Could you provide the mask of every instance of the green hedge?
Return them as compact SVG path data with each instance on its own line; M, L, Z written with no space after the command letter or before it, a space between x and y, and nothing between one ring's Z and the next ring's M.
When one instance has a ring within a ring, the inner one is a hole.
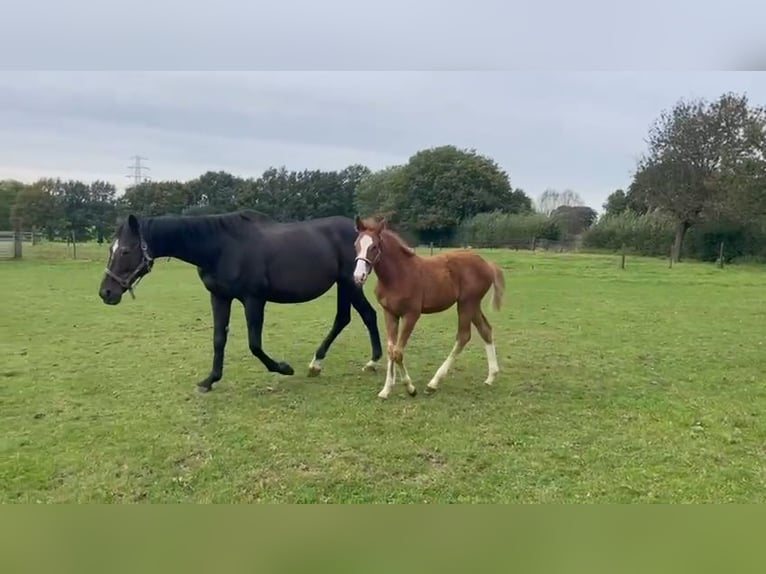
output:
M670 218L656 214L638 215L632 212L624 212L618 215L601 217L583 236L583 247L592 249L619 250L624 246L629 251L643 255L655 256L660 255L669 255L674 238L674 223Z
M460 243L477 247L517 247L522 248L531 247L534 239L546 239L554 241L560 239L560 231L555 222L541 214L510 214L497 211L479 214L461 223L457 231L456 237Z
M674 239L675 223L670 217L656 214L638 215L631 212L625 212L619 215L603 217L583 235L583 248L617 251L624 247L629 251L637 254L651 256L668 256ZM737 260L766 260L766 229L761 225L753 225L747 226L740 223L725 221L717 221L699 224L691 227L685 236L682 252L682 257L706 261L716 261L719 255L720 243L724 242L724 259L728 261Z

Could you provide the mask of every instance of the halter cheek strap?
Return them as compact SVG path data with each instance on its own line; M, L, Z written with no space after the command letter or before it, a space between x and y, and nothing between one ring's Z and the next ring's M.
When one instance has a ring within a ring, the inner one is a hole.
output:
M111 271L108 267L109 262L111 262L111 254L104 272L119 284L124 289L128 291L133 299L135 299L135 295L133 291L134 287L138 285L143 276L149 273L153 267L154 259L148 254L148 247L142 236L140 241L142 256L142 260L133 272L125 280Z

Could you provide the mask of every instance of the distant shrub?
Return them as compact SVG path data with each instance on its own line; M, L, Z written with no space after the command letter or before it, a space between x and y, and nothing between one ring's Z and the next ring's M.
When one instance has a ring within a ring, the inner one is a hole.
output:
M619 250L624 246L627 250L641 255L654 256L669 254L670 248L674 238L674 223L669 217L655 213L643 215L638 215L632 212L624 212L616 215L602 216L583 236L583 247L592 249Z
M495 212L481 213L461 223L457 232L457 238L460 243L480 247L531 247L534 240L539 239L558 240L560 236L560 230L554 221L541 214L511 214L494 211Z
M745 225L741 223L726 221L716 221L703 223L693 227L688 232L684 242L684 254L689 257L705 261L716 261L719 256L719 252L722 242L724 249L724 259L728 261L736 260L741 261L758 261L766 257L766 230L760 225Z

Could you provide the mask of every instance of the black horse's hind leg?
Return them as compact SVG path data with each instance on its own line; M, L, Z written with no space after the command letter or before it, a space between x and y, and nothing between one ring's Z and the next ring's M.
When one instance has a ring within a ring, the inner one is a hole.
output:
M329 348L337 337L351 321L351 289L345 284L339 282L337 286L336 313L333 324L330 330L315 352L314 357L309 366L308 376L316 376L320 374L321 370L321 361L325 358Z
M270 372L276 372L285 375L294 375L294 370L287 362L278 362L272 359L262 348L262 333L264 318L265 300L254 298L249 298L244 302L246 319L248 327L248 333L249 347L252 354L258 358Z
M354 287L351 293L351 303L362 319L368 331L370 339L372 355L370 361L364 366L364 370L375 371L377 367L378 362L382 356L382 351L380 335L377 320L377 314L374 308L366 297L362 288Z
M213 351L214 351L212 368L210 374L202 381L198 385L199 392L207 392L211 390L213 384L221 379L223 372L224 352L227 340L228 329L230 318L232 299L223 298L211 293L211 304L213 315L214 330L213 335Z

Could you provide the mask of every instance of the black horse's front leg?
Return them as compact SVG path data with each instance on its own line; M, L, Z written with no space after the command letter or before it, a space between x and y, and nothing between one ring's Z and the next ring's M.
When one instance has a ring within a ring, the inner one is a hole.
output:
M361 317L369 335L372 353L371 360L364 366L364 370L371 371L375 371L378 363L382 355L381 339L377 322L377 314L374 308L365 295L361 287L350 292L352 296L351 301L354 308Z
M338 283L336 306L336 313L332 327L326 336L316 350L313 358L309 366L309 376L318 376L321 372L321 361L325 358L330 347L338 336L351 321L351 317L350 288L343 283Z
M271 358L262 348L262 333L264 318L265 300L256 298L250 298L245 301L245 312L248 329L248 333L249 347L252 354L258 358L270 372L276 372L285 375L294 375L294 370L287 362L278 362Z
M210 374L202 381L198 385L199 392L207 392L211 390L213 384L221 379L223 372L224 352L227 340L232 300L227 298L221 297L211 293L211 303L214 327L213 331L213 361Z

